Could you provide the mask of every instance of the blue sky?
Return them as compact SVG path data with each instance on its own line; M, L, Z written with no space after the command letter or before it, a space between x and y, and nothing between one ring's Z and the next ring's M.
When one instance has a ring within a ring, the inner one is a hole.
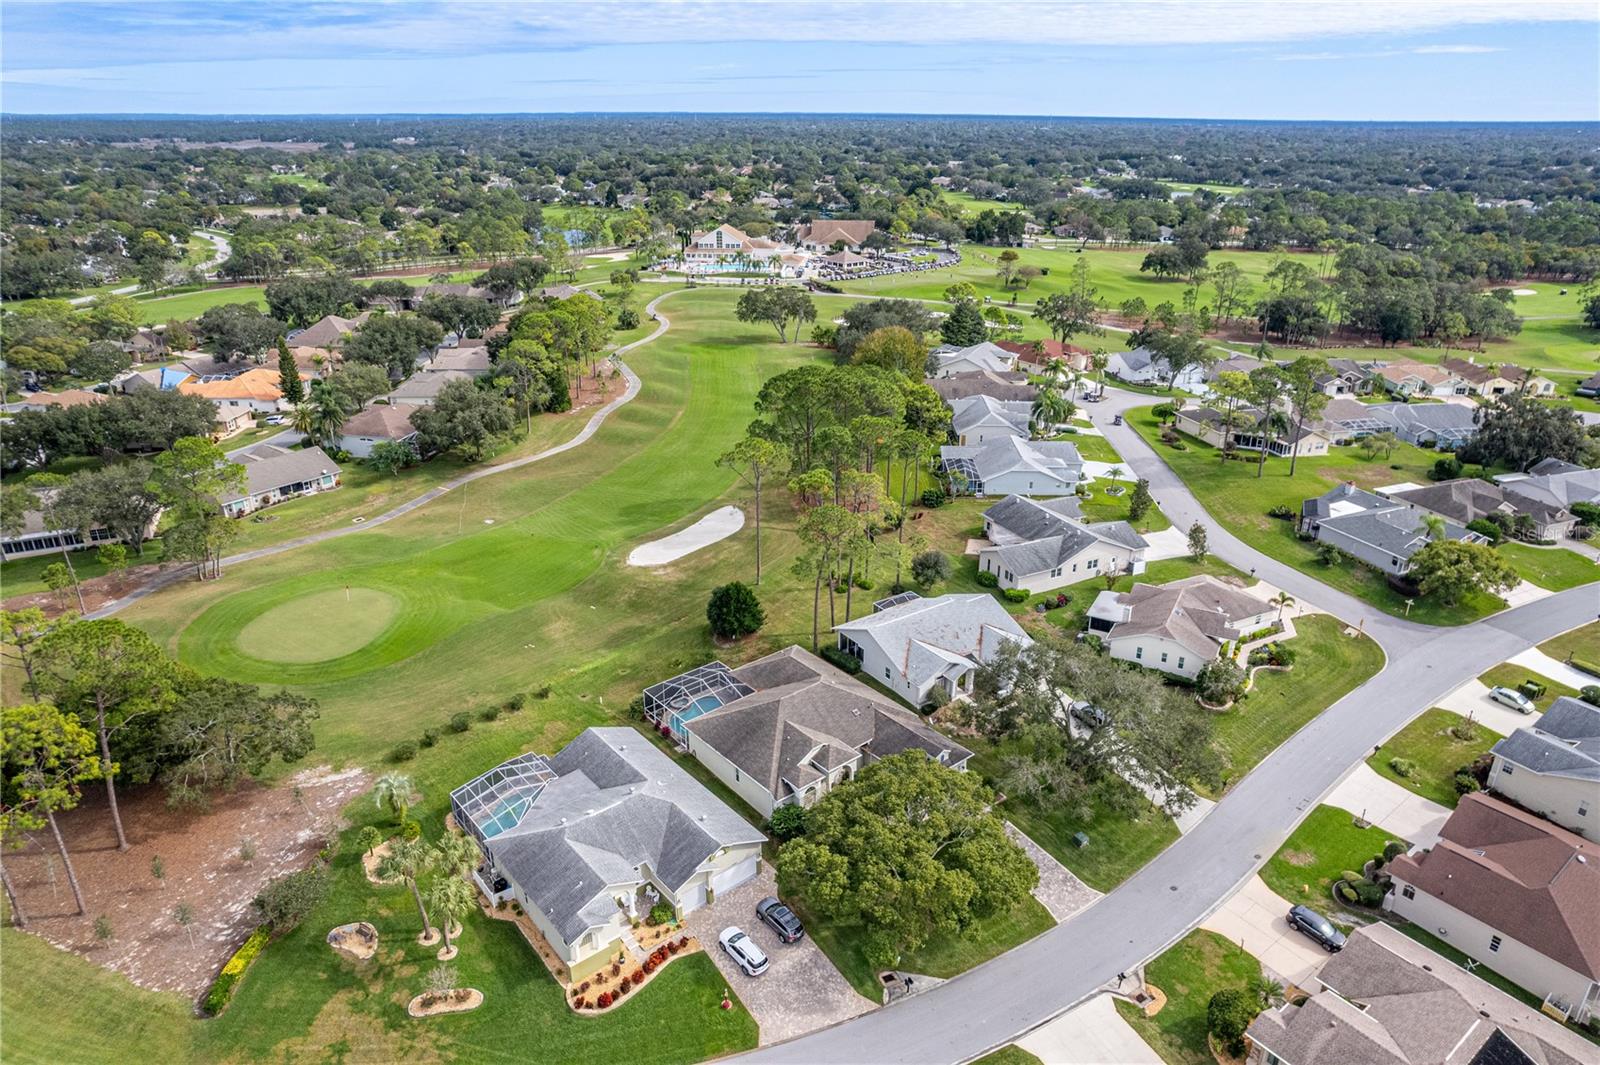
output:
M872 112L1383 120L1600 120L1600 5L1590 0L1183 0L838 2L447 2L412 0L383 2L37 3L0 0L0 108L9 113L297 113L663 111L720 112Z

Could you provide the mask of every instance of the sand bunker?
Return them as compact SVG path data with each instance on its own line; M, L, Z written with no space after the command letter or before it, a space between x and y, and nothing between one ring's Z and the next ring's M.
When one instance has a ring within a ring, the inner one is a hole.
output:
M1513 290L1513 296L1532 296L1537 294L1537 290L1525 288L1518 288Z
M745 520L742 509L729 505L714 511L687 528L662 539L641 545L633 550L626 560L629 566L646 567L664 565L731 536L743 527Z

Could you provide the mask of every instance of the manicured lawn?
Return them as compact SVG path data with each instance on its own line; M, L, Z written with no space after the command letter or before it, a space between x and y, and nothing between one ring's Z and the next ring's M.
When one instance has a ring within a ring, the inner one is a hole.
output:
M1565 661L1569 658L1577 658L1592 662L1600 663L1600 622L1592 622L1586 625L1553 638L1539 645L1542 652L1559 661Z
M1065 433L1053 438L1074 444L1080 455L1084 460L1117 463L1124 461L1105 437L1086 433Z
M1151 804L1141 800L1142 813L1133 818L1096 802L1091 819L1083 820L1061 806L1049 801L1008 797L999 806L997 811L1095 890L1106 892L1115 888L1178 838L1179 832L1171 818ZM973 767L1002 792L999 780L1004 749L969 739L965 741L976 750ZM1091 838L1088 847L1080 848L1073 843L1073 836L1081 831Z
M51 946L39 938L8 928L0 929L0 951L5 961L0 967L0 1059L16 1065L96 1065L113 1061L177 1063L192 1060L191 1044L200 1026L192 1017L189 1004L176 995L149 991L136 987L123 976Z
M173 319L186 320L195 318L212 307L232 303L244 303L265 311L265 286L259 285L216 287L170 296L159 296L138 301L141 324L159 324Z
M1450 731L1466 724L1466 719L1447 710L1435 708L1427 711L1404 728L1367 759L1367 763L1374 771L1425 798L1451 808L1457 804L1459 797L1453 785L1453 779L1458 769L1471 763L1503 737L1479 723L1472 723L1473 738L1467 741L1459 738ZM1389 765L1393 759L1409 760L1416 767L1409 776L1402 776Z
M1497 549L1516 568L1523 578L1540 587L1553 591L1559 591L1600 580L1600 566L1573 551L1556 548L1544 548L1515 543L1504 543Z
M1225 779L1230 785L1340 697L1366 681L1383 667L1384 655L1375 642L1365 636L1345 637L1342 624L1328 615L1312 615L1293 620L1299 635L1287 644L1297 652L1293 668L1287 672L1262 671L1256 675L1255 687L1233 708L1217 716L1217 741L1226 759Z
M1197 929L1145 966L1145 981L1160 989L1168 998L1164 1006L1154 1017L1147 1017L1137 1006L1117 1000L1117 1011L1168 1065L1215 1065L1208 1046L1206 1013L1209 1000L1216 992L1229 988L1242 988L1262 974L1259 961L1230 941L1210 931Z
M1363 829L1354 824L1354 813L1333 806L1318 805L1260 871L1261 878L1278 895L1291 903L1305 904L1335 918L1344 919L1331 899L1332 886L1346 869L1359 872L1366 861L1380 854L1386 842L1400 838L1376 826Z
M1530 680L1545 686L1545 693L1534 701L1540 712L1546 711L1556 699L1563 696L1578 696L1578 690L1516 664L1507 662L1496 666L1480 676L1478 680L1488 687L1506 687L1519 691L1521 683Z
M1014 1044L1010 1044L1002 1047L980 1058L974 1060L970 1065L1042 1065L1041 1059Z
M399 609L399 599L377 589L345 587L325 590L266 611L239 632L238 643L243 652L268 661L291 663L323 662L356 651L384 631Z
M954 977L1050 929L1055 923L1043 906L1030 896L1012 910L980 920L954 937L935 942L903 955L895 967L902 971L944 978ZM877 978L878 969L862 955L860 926L825 920L799 900L789 900L805 924L807 932L854 988L871 1002L882 1002L882 987Z
M1254 463L1218 461L1216 448L1185 436L1186 450L1176 450L1160 442L1160 427L1150 408L1139 408L1125 416L1221 524L1254 547L1338 589L1359 598L1388 613L1406 616L1406 600L1375 570L1352 562L1328 567L1315 560L1315 544L1298 540L1293 522L1269 517L1267 511L1280 503L1298 513L1304 499L1320 495L1346 480L1368 489L1402 481L1426 483L1437 453L1401 444L1388 459L1368 459L1353 447L1335 447L1328 455L1301 458L1291 478L1287 460L1269 458L1262 477L1257 477ZM1416 598L1409 612L1410 619L1432 625L1464 624L1505 607L1501 599L1480 593L1467 596L1457 606L1447 606L1425 597Z

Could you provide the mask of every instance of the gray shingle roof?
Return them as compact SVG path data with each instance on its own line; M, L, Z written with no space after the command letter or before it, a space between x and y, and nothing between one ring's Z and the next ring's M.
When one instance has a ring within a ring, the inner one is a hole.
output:
M647 864L661 882L676 893L706 860L727 846L764 842L764 836L692 778L647 739L628 727L588 728L548 762L557 775L539 794L520 823L487 841L497 868L520 887L530 904L539 907L569 943L588 928L605 922L617 912L611 889L641 882L640 864Z
M992 594L977 593L921 598L834 626L836 632L844 633L863 646L875 645L896 670L918 690L948 669L955 659L978 664L989 660L1005 640L1027 644L1033 642Z
M985 394L949 401L953 412L952 425L958 434L965 433L981 425L989 425L998 428L1004 426L1013 433L1025 438L1030 435L1031 403L1019 401L1000 401Z
M1430 533L1417 509L1399 499L1388 499L1344 483L1317 498L1305 500L1302 505L1302 517L1396 557L1408 558L1429 541ZM1481 542L1484 538L1445 518L1444 533L1447 539Z
M1517 729L1495 744L1493 752L1531 771L1542 774L1600 782L1600 709L1573 697L1560 697L1534 724Z
M1129 610L1128 619L1115 625L1108 635L1112 639L1143 635L1157 635L1169 638L1197 654L1212 655L1223 641L1234 637L1233 625L1239 620L1265 612L1268 608L1263 601L1207 575L1199 575L1161 585L1137 584L1117 597L1118 603Z
M417 399L435 399L447 385L456 380L475 381L473 374L457 370L441 370L436 372L425 372L415 374L395 388L389 395L390 400Z
M1027 382L1025 375L1000 373L983 370L955 374L927 382L948 404L968 396L987 395L999 400L1031 402L1037 390Z
M1063 519L1082 519L1081 505L1076 497L1065 496L1047 500L1034 500L1028 497L1012 494L986 510L983 515L992 523L1020 540L1034 539L1056 534Z
M231 492L222 497L221 502L225 504L300 482L318 479L328 472L339 474L342 469L319 447L292 450L264 443L238 454L236 461L246 468L246 489L242 492Z
M1083 461L1074 444L1063 441L1030 441L1015 437L1006 437L975 446L946 446L941 448L941 457L947 462L965 459L970 461L982 481L987 482L1015 470L1029 470L1067 482L1081 480Z

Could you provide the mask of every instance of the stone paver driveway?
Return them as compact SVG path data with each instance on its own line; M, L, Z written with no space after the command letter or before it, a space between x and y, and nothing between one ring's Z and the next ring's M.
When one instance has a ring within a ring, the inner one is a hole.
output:
M1059 924L1101 897L1101 893L1084 884L1055 858L1008 821L1005 825L1006 834L1020 845L1039 869L1040 879L1032 894Z
M773 874L767 862L762 861L760 874L734 891L718 896L713 904L691 913L686 920L688 931L700 941L734 991L758 1023L760 1045L784 1041L851 1018L873 1009L875 1004L859 995L808 936L794 944L784 945L769 928L755 919L755 904L763 897L777 894ZM745 975L718 945L718 935L729 925L737 925L753 938L770 959L768 971L756 979Z

